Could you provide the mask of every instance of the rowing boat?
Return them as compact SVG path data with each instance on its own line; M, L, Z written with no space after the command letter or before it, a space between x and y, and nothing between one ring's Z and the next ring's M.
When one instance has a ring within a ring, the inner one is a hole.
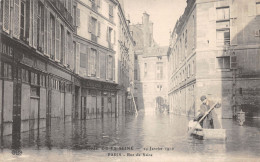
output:
M191 134L193 136L196 138L203 139L221 139L226 140L226 129L205 129L200 126L201 125L196 123L198 122L192 120L189 122L188 129L189 130L194 129ZM194 128L195 125L195 130Z

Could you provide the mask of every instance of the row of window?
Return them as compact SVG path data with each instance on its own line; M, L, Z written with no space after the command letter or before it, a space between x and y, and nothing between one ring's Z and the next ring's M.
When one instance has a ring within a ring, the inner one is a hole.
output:
M101 25L100 21L98 21L95 17L89 16L88 29L88 31L91 35L91 40L95 42L97 42L97 37L100 37L101 35ZM108 27L107 28L107 32L106 36L108 37L106 37L108 44L109 42L109 48L113 48L113 46L116 42L116 34L115 30L112 29L114 28Z
M91 8L96 11L97 11L97 9L102 7L102 0L90 0L91 2ZM110 4L108 5L109 9L108 7L108 12L109 20L113 22L114 18L113 20L114 16L113 5Z
M195 65L195 61L191 61L193 62L186 65L188 66L186 67L181 70L180 71L180 72L175 75L176 76L171 77L171 80L172 86L170 87L174 87L178 85L187 79L194 75L195 75L195 69L196 69Z
M53 12L46 8L42 2L38 0L31 1L29 0L14 0L16 1L5 0L3 7L3 30L8 33L13 29L13 36L16 38L21 40L40 51L47 55L52 59L60 62L65 65L69 64L73 65L74 61L69 58L73 58L72 53L73 55L73 44L72 33L65 26L59 18L55 16ZM12 17L13 21L11 19L11 2L15 3L14 4L13 15ZM71 5L71 0L61 2L67 5ZM11 21L13 24L11 25ZM14 27L11 29L10 27Z
M25 83L31 84L32 85L36 85L44 87L48 86L46 84L46 76L45 74L37 73L34 72L23 68L20 68L14 69L12 65L8 63L2 62L0 62L0 76L3 78L12 79L16 79L20 80Z
M163 62L156 62L156 74L155 78L158 80L162 80L163 78ZM148 63L144 63L144 78L148 76Z
M80 54L80 67L82 68L86 68L88 76L100 78L101 77L102 79L113 80L115 79L114 73L115 73L114 69L115 65L113 56L109 55L107 55L104 53L92 48L87 48L87 50L82 50ZM101 74L105 73L105 76L101 75Z
M50 82L51 84L51 88L62 92L67 92L71 93L72 91L72 84L66 82L55 78L51 78Z

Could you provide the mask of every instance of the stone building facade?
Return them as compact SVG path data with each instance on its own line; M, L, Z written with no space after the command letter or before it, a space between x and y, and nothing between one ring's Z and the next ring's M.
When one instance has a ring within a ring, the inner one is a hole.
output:
M247 1L239 0L235 1L229 0L219 1L215 0L211 1L207 0L188 0L184 13L177 22L171 35L170 45L168 50L169 68L169 95L170 111L179 114L195 116L200 104L200 96L205 95L214 100L221 100L222 104L222 108L217 110L219 117L226 118L231 118L236 115L236 112L241 110L245 111L247 116L252 117L259 116L260 97L259 94L259 77L260 69L259 65L260 51L259 47L260 39L259 35L260 17L260 2L257 0Z
M118 1L110 0L19 0L13 1L9 0L1 1L0 10L1 39L0 46L0 113L0 128L1 139L4 135L17 134L27 131L51 126L76 119L87 119L109 117L117 117L122 109L118 100L119 81L118 74L118 62L119 54L117 51L118 47L117 26L119 22L119 10L120 6Z
M144 109L146 113L154 113L156 110L161 111L165 108L168 102L167 99L168 86L167 79L168 72L167 71L167 47L161 47L156 44L153 38L153 23L149 19L149 14L144 13L142 19L142 24L131 25L130 28L133 33L133 37L136 43L135 50L135 70L134 74L135 84L135 92L134 96L137 104L138 110Z
M1 69L0 92L1 96L0 111L1 136L14 133L18 133L30 130L49 126L54 123L59 119L63 121L70 121L72 116L74 89L73 77L75 78L74 69L75 71L75 65L73 53L73 32L75 31L74 24L74 1L34 0L17 0L13 1L5 0L1 2L1 37L0 48L1 56L0 65Z

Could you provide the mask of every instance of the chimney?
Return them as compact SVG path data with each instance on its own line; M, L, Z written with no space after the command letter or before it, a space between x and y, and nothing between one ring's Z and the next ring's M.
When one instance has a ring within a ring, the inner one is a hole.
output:
M142 22L145 26L145 24L148 25L149 23L149 13L148 15L145 11L143 14L143 17Z

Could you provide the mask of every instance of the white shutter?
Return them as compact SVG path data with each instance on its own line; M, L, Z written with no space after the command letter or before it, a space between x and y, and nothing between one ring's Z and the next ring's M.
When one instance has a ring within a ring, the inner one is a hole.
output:
M55 31L56 37L56 43L54 44L56 44L55 59L55 60L60 61L60 35L61 37L60 30L60 24L57 18L56 23L56 27L55 25L56 29L56 33Z
M20 35L20 0L14 0L14 10L12 20L13 18L13 36L18 39L19 39Z
M50 13L48 9L47 14L47 36L48 34L47 39L47 55L50 56L51 52L51 24Z
M64 28L64 51L63 55L64 53L63 60L64 58L63 63L65 66L68 62L68 54L67 39L67 31L65 27Z
M114 44L116 44L116 31L114 29Z
M33 0L29 0L30 2L30 16L29 17L30 21L29 26L30 26L29 29L29 44L32 48L33 44Z
M44 7L44 54L47 55L48 51L48 40L47 42L48 38L48 11L46 7Z
M10 0L4 0L3 3L3 31L4 31L9 34L10 32Z
M100 78L100 53L101 52L97 51L96 60L96 72L97 78Z
M91 74L91 55L90 51L91 53L91 48L87 48L87 52L88 50L87 55L87 62L86 60L87 64L87 71L89 77Z
M112 77L113 81L115 81L115 60L113 56L112 59L112 75L113 79Z
M106 55L105 56L105 62L106 76L106 80L108 80L108 57L110 56Z
M37 48L37 22L38 8L38 0L33 0L33 47L36 48Z
M76 26L79 27L80 27L80 9L78 8L76 8Z
M100 37L101 31L101 25L99 20L98 23L98 30L97 37Z
M90 15L88 18L88 32L91 33L92 29L92 22L91 24L92 19Z
M80 45L77 41L76 43L76 63L75 68L76 74L79 74L79 65L80 67L79 62L79 57L80 53L79 55L80 49Z

